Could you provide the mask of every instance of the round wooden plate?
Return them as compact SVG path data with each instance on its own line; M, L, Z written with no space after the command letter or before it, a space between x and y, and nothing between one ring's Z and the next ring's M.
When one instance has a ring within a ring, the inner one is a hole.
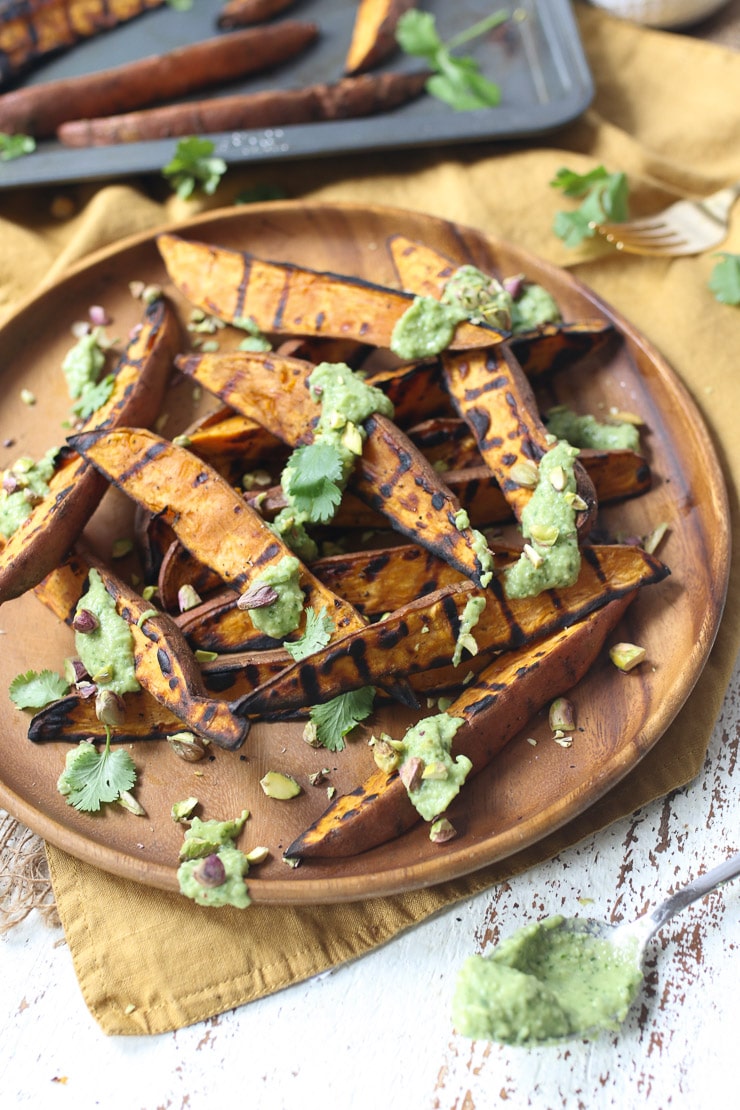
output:
M31 595L6 604L0 614L3 650L0 659L0 803L37 833L78 858L133 880L174 891L182 829L169 816L173 802L195 794L203 817L231 818L247 807L251 814L239 846L268 845L272 856L249 876L250 893L257 902L320 903L390 894L455 878L509 855L548 834L589 807L638 763L668 726L688 696L709 654L724 604L729 563L728 511L723 479L706 430L687 393L660 355L624 320L568 274L479 232L417 213L346 205L309 205L279 202L209 213L173 230L203 241L394 285L396 278L384 242L397 232L501 276L521 272L552 290L566 319L607 318L622 336L608 351L556 376L547 403L564 402L598 414L610 406L639 413L645 422L644 444L655 478L648 495L602 511L602 520L614 533L645 535L662 521L670 527L659 553L672 570L669 579L642 592L612 640L625 639L646 647L648 663L624 676L603 657L572 693L579 725L571 748L554 744L544 713L504 750L492 767L467 785L449 813L460 835L445 845L432 845L423 822L396 841L357 857L288 867L280 857L286 846L327 806L326 787L309 785L308 774L327 767L330 783L343 793L363 779L372 766L365 727L339 755L312 749L302 741L300 723L255 725L241 753L216 752L199 764L182 763L164 742L142 742L131 748L140 775L136 792L148 816L136 817L112 805L96 816L75 812L55 790L67 744L33 745L27 738L28 714L13 707L6 691L18 672L49 667L58 671L73 648L72 634ZM23 453L35 457L62 439L70 404L59 367L73 340L69 329L95 304L103 304L113 320L108 334L125 338L141 313L128 288L131 280L168 284L151 232L102 251L22 308L0 331L2 396L0 402L0 466L5 467ZM131 510L120 495L109 492L90 526L91 539L104 551L129 530ZM303 794L287 803L265 798L257 782L269 768L290 772L303 784ZM193 383L175 382L169 397L167 435L181 429L192 416ZM403 715L396 711L383 725L401 736ZM33 407L21 401L22 388L37 396Z

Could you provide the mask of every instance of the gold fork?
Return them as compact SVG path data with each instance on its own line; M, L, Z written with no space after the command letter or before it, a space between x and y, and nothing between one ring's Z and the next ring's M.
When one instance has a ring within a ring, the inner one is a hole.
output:
M697 254L716 246L724 240L728 232L730 212L735 201L740 195L740 181L701 200L681 200L653 216L617 223L591 224L594 228L619 250L631 253L656 256L677 256Z

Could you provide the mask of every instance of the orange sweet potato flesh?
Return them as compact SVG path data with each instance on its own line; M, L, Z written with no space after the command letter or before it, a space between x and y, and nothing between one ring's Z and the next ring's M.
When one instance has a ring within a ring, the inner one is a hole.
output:
M111 432L93 432L69 437L74 448L121 490L151 512L161 514L188 549L227 584L240 592L244 591L267 569L292 552L268 527L264 521L223 478L188 451L147 430L126 428ZM307 604L317 610L325 607L335 626L335 637L347 631L364 627L364 621L350 605L327 589L302 566L298 578Z
M107 481L79 455L65 449L49 484L49 492L8 540L0 552L0 603L9 600L32 588L60 562L73 545L107 489ZM95 428L106 429L130 422L149 423L158 415L166 389L174 356L180 343L180 327L174 312L166 300L160 299L148 306L142 330L129 344L117 367L113 392L108 401L89 418L81 434L86 434Z
M251 129L363 117L391 110L421 95L426 79L425 73L399 73L363 74L343 79L333 84L317 84L300 88L276 88L243 94L180 102L111 116L71 120L61 124L56 136L64 145L72 147L97 146L234 130Z
M318 31L314 24L285 22L281 26L247 30L182 46L164 54L152 56L93 73L26 86L0 96L0 132L29 134L39 138L51 137L63 122L89 115L106 116L182 96L267 69L296 55L316 39Z
M389 347L394 324L414 300L411 295L353 278L314 271L290 264L263 261L250 254L188 240L167 232L156 239L170 278L182 294L194 305L228 322L251 317L262 332L283 335L303 335L350 339L380 347ZM501 335L492 329L463 323L457 327L450 349L464 349L491 345L501 340Z
M472 429L476 437L481 455L495 477L517 520L532 496L532 489L518 483L512 475L516 466L526 461L537 462L552 447L547 431L541 419L531 386L506 344L486 350L444 354L442 360L447 386L456 408ZM578 514L576 522L580 533L586 535L595 518L597 507L596 491L582 464L575 462L576 487L587 508Z
M540 708L575 685L593 665L610 631L616 627L634 593L612 602L589 617L496 659L445 711L452 717L462 717L464 721L453 740L453 755L466 754L472 762L471 776L486 766ZM303 859L354 856L400 836L420 819L397 772L386 773L378 769L351 793L338 797L318 820L304 832L286 849L285 857Z
M165 0L19 0L21 2L5 5L0 17L0 85L10 82L37 62L78 42L133 18L146 11L160 6Z
M481 594L468 582L448 586L397 609L380 622L350 634L286 669L282 674L247 695L240 703L240 712L268 716L272 711L317 704L348 690L381 683L388 672L403 677L450 664L458 637L462 613L469 598ZM487 603L473 632L480 653L506 651L562 628L639 587L660 581L669 573L666 566L640 548L616 545L583 549L583 561L577 583L569 588L544 591L535 598L506 599L500 578L495 578L485 594ZM464 676L466 661L463 657L460 673Z
M401 15L415 6L415 0L359 0L349 48L346 56L344 68L345 73L350 75L365 72L374 68L391 55L398 48L395 36L396 27Z
M384 514L396 531L417 541L479 583L484 570L475 549L475 540L469 527L458 528L455 519L462 506L422 454L391 420L377 413L363 423L367 436L349 484L356 494L375 511ZM310 442L320 409L309 393L308 380L314 367L303 360L268 354L237 352L229 354L204 354L179 357L175 362L180 371L194 378L243 415L262 423L267 430L292 445Z

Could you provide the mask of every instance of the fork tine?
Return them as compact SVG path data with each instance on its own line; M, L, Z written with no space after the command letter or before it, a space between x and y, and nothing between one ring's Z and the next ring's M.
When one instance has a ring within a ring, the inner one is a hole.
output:
M659 230L640 232L631 228L627 229L627 233L621 232L607 233L607 238L611 241L633 242L650 244L658 246L680 245L689 241L687 235L677 229L665 227Z

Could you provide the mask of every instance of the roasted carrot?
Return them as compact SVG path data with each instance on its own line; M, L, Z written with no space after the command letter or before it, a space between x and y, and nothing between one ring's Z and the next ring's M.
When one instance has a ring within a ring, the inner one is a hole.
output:
M54 473L49 483L49 492L15 531L0 552L0 602L9 600L32 588L57 565L71 548L102 497L107 485L98 472L66 447L61 453ZM128 421L147 423L157 416L165 393L173 360L180 341L180 327L174 312L167 300L159 299L148 306L142 330L130 342L116 369L113 392L107 402L90 417L83 430L97 428L107 429Z
M291 264L264 261L248 253L191 241L169 232L157 237L157 244L171 280L187 300L199 308L228 322L250 317L261 331L268 334L331 337L356 340L383 348L389 347L394 324L413 302L413 296L356 278L320 272ZM491 328L463 323L456 330L450 348L454 350L486 347L502 341L503 335Z
M17 0L6 5L0 15L0 85L6 85L35 64L50 55L72 46L79 41L114 27L162 4L165 0Z
M62 123L92 113L96 116L107 116L183 96L268 69L290 59L308 47L317 38L318 28L310 23L286 22L280 25L242 31L187 45L161 55L156 55L94 73L28 86L0 95L0 132L29 134L39 138L51 137Z
M445 711L452 717L462 718L464 722L454 737L453 754L465 754L472 762L471 776L486 766L540 708L575 685L593 665L609 632L615 627L635 594L627 594L586 619L496 659ZM301 859L351 856L378 846L410 829L420 819L397 772L377 770L353 791L336 799L320 818L291 844L284 856Z
M286 11L295 5L298 0L228 0L221 9L217 18L217 24L219 28L228 30L237 27L263 23Z
M391 55L398 48L395 36L396 27L401 16L415 6L415 0L360 0L353 27L352 37L345 61L344 70L347 75L363 73L375 67Z
M424 74L385 73L344 79L334 84L318 84L298 89L276 89L181 103L100 118L71 120L58 127L57 137L64 145L76 147L97 146L227 131L242 130L362 117L393 110L421 94L426 78Z

